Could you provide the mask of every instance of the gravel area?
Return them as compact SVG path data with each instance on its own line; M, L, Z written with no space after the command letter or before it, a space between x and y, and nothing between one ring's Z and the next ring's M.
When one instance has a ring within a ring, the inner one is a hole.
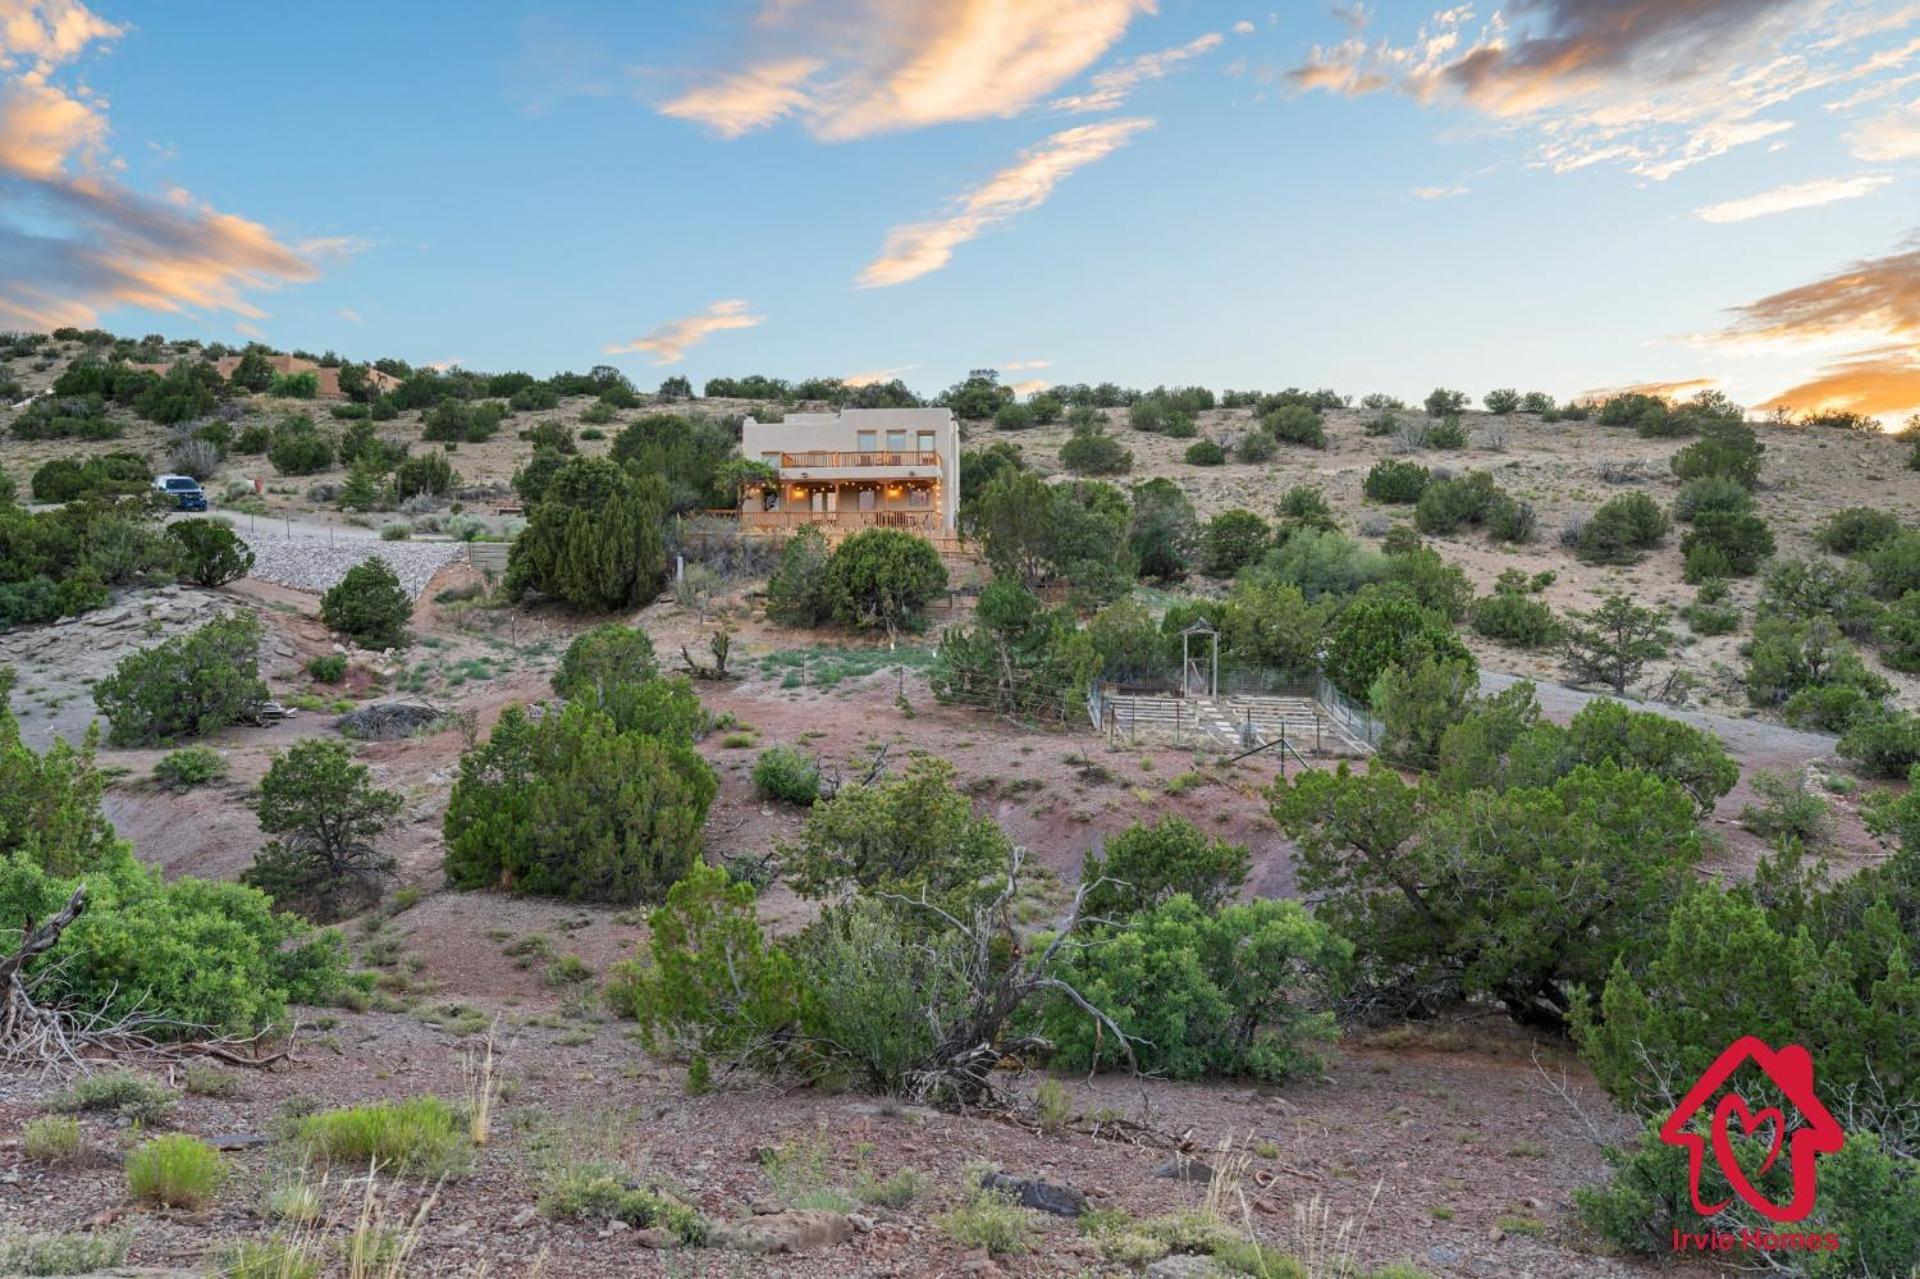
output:
M392 542L358 539L272 535L264 532L252 536L242 535L256 555L251 577L306 591L322 593L342 579L348 570L368 558L381 557L393 568L408 593L417 598L437 571L467 552L464 542Z

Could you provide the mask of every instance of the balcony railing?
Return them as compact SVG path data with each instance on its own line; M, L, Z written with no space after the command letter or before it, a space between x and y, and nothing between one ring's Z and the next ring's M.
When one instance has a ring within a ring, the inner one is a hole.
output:
M850 529L874 527L907 529L931 532L940 530L943 526L941 512L930 509L914 510L854 511L748 511L739 513L742 527L750 529L790 529L810 524Z
M940 453L928 451L806 451L782 453L780 466L785 469L852 467L903 467L916 466L939 467Z

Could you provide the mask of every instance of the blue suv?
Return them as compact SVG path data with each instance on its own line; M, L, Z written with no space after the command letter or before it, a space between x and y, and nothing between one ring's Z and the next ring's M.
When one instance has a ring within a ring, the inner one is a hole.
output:
M158 477L153 483L153 488L166 499L168 503L183 511L207 511L209 504L206 495L199 482L190 476L170 474Z

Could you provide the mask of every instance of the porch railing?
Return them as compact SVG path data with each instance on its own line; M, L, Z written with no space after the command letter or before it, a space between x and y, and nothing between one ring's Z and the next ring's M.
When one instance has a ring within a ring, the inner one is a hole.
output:
M942 514L936 510L839 511L820 512L804 511L746 511L739 514L742 527L748 529L792 529L808 525L853 529L875 527L937 532L944 528Z
M913 466L936 467L940 466L940 454L936 452L906 451L804 451L781 453L781 469L879 467L902 467Z

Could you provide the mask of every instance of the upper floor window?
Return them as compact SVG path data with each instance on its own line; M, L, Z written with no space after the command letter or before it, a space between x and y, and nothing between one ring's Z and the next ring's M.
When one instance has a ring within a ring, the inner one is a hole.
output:
M877 435L875 431L869 430L857 431L857 452L872 452L877 451Z
M887 431L887 451L892 452L905 452L907 445L907 432L903 429Z
M922 453L933 453L937 451L935 432L929 431L920 431L918 435L917 450Z

